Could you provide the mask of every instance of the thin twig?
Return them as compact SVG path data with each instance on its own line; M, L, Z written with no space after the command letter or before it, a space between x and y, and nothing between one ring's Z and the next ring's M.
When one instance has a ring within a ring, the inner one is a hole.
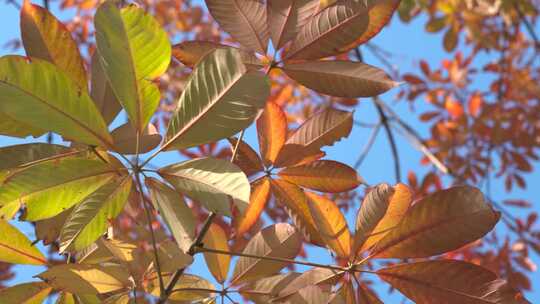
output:
M381 123L378 123L373 129L367 142L357 160L355 163L354 168L357 169L359 168L368 154L374 144L375 140L376 139L381 127Z
M394 159L394 167L396 182L400 183L401 179L401 169L399 156L396 142L391 128L388 122L388 118L385 113L384 109L377 103L378 97L374 97L373 100L379 114L381 122L384 127L391 147L391 151Z

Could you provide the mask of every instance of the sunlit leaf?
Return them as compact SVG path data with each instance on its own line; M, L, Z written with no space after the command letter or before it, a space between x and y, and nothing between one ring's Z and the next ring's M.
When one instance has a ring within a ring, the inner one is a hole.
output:
M433 303L448 304L461 303L465 304L490 303L528 303L515 300L515 302L502 301L497 297L489 298L490 291L486 291L486 283L488 285L497 279L496 275L489 270L473 264L461 261L453 260L440 260L438 261L426 261L407 264L403 264L381 269L377 271L379 277L390 284L416 303L421 304ZM513 295L517 296L519 293L514 290Z
M351 281L345 281L342 285L340 289L335 293L335 297L333 299L329 304L353 304L357 303L355 289ZM364 304L364 303L365 302L361 301L359 302ZM365 304L370 304L371 303L367 303Z
M130 299L129 292L124 292L126 293L117 294L110 297L109 297L103 301L103 304L128 304L130 303Z
M258 52L265 55L268 46L269 36L267 22L267 13L265 3L258 0L205 0L206 5L210 13L224 31L228 32L231 36L247 48Z
M191 246L195 238L196 221L191 210L186 204L181 194L180 194L158 180L151 178L147 178L145 181L150 193L154 205L167 225L178 245L182 250L183 252L187 252Z
M271 180L271 186L272 192L275 196L277 201L283 206L285 207L295 226L300 230L307 241L320 246L324 246L325 244L316 227L308 205L308 200L306 195L299 187L284 180L276 179L278 180Z
M169 298L171 301L196 301L205 299L214 293L206 290L216 290L212 283L199 276L190 274L183 274L174 287L174 291ZM160 294L158 279L155 273L153 273L151 279L151 285L147 286L146 289L155 296L159 296ZM163 278L166 283L171 278L172 274L164 274ZM192 290L194 289L200 289L198 290Z
M230 137L250 125L257 116L264 104L269 94L269 84L266 77L263 73L255 71L248 71L242 60L240 53L233 49L218 49L205 56L193 72L190 79L178 101L178 106L170 121L164 145L169 150L187 148Z
M249 204L250 188L249 182L245 174L236 166L228 161L211 158L200 158L167 166L159 170L159 174L173 185L177 191L188 196L193 199L202 204L211 211L217 212L224 215L231 216L230 198L234 199L234 206L238 208L243 214Z
M29 136L38 137L46 133L46 131L38 127L32 126L15 120L9 116L4 113L0 112L0 135L15 137L19 137L23 138Z
M256 181L251 184L252 190L251 188L250 202L248 207L245 213L238 218L237 231L237 236L240 237L252 228L259 219L270 197L270 179L265 177Z
M90 94L98 109L102 115L106 123L109 124L112 122L122 109L121 105L118 101L112 88L102 67L99 54L95 52L92 57L91 62L91 87Z
M107 1L98 7L94 20L96 31L96 43L102 66L118 100L125 109L132 124L136 129L141 130L145 127L159 104L160 96L159 90L151 81L165 72L169 64L171 56L171 47L166 33L155 19L141 8L132 5L119 9L114 1Z
M327 160L319 160L303 165L292 167L288 167L280 171L278 174L281 178L289 182L314 190L333 193L348 191L353 189L363 182L362 178L358 175L354 169L344 164L338 162Z
M327 198L314 193L310 193L306 193L308 200L308 205L316 227L321 237L329 248L340 258L348 258L350 254L351 242L350 232L344 216L337 205L332 201Z
M231 257L232 256L227 255L204 252L204 258L208 267L208 268L216 280L216 281L220 283L224 283L227 278ZM203 240L203 243L206 248L214 249L224 251L230 251L228 244L228 239L226 234L224 230L220 226L216 224L212 224L210 227Z
M7 288L0 290L0 303L4 303L31 304L40 304L44 301L51 291L53 289L45 283L41 282L32 282L30 283L26 283L20 284Z
M95 241L106 232L107 228L116 217L122 210L131 190L132 180L131 176L124 176L101 187L84 199L75 207L73 211L67 219L62 229L60 236L60 252L69 251L78 251L88 246Z
M26 236L17 229L4 220L0 220L0 231L2 231L0 238L0 261L8 263L17 264L42 265L47 264L46 258L43 255L37 248L33 246Z
M274 257L288 259L294 259L298 254L301 248L302 240L299 231L289 224L279 223L263 229L250 240L243 252L245 254L266 257ZM236 284L275 274L288 265L288 263L245 257L240 257L236 264L231 283Z
M284 303L293 304L326 304L330 301L330 296L329 292L322 290L319 286L313 285L309 285L299 290L294 294L288 298L288 300Z
M77 294L102 294L128 288L131 284L129 280L129 275L122 266L114 265L101 266L95 265L69 264L51 266L48 270L38 275L39 278L45 281L54 288Z
M400 222L373 247L371 255L380 258L402 258L427 257L457 249L483 236L494 228L500 217L500 213L493 210L491 206L486 202L482 194L478 189L468 186L462 186L440 191L426 197L413 205Z
M248 176L264 170L262 163L262 161L257 153L246 143L242 140L239 144L237 138L229 138L228 140L231 145L233 152L238 143L238 148L237 153L234 159L233 163L242 169L243 172Z
M369 304L384 304L377 296L372 290L365 286L362 285L358 287L358 298L360 302L360 303Z
M131 124L127 123L112 131L112 135L114 144L114 150L119 153L126 154L144 154L156 148L160 143L162 138L155 126L153 124L149 124L137 135L137 130L131 126Z
M281 69L290 77L301 84L317 92L333 96L349 98L366 97L372 97L383 93L396 86L398 83L394 82L384 71L375 67L359 62L331 60L333 61L311 61L302 63L286 64Z
M270 34L273 44L276 49L280 49L287 42L295 38L295 37L301 29L317 11L319 7L319 0L275 0L271 1L268 1L268 23Z
M184 41L173 46L172 51L172 56L185 65L192 68L196 66L206 55L219 48L227 49L228 48L236 49L240 54L243 63L250 69L259 69L264 66L252 51L237 48L209 41L196 40L194 41Z
M31 221L40 220L54 216L78 203L106 183L121 170L98 159L66 158L67 159L53 160L40 163L15 172L7 177L0 189L0 214L7 216L14 216L3 212L3 210L17 210L23 202L26 207L25 219Z
M336 283L343 275L343 271L329 269L323 268L312 268L294 279L279 293L279 298L282 299L287 297L295 293L299 290L305 287L312 285L332 285Z
M302 124L288 139L278 155L275 165L279 167L294 165L307 157L317 155L321 153L320 149L324 146L332 145L340 139L349 135L352 129L353 121L352 113L338 110L330 108L313 116Z
M25 57L15 56L5 56L0 59L0 111L17 120L26 124L58 133L68 139L83 143L105 147L111 147L112 138L102 117L91 98L85 92L80 90L69 76L61 71L50 63L34 58L30 63Z
M23 1L23 5L21 11L21 30L22 42L28 56L45 60L50 62L67 74L77 85L82 90L88 90L88 83L83 61L76 43L68 29L45 8L32 4L28 1Z
M264 278L259 279L251 283L247 284L240 289L240 292L243 296L248 298L258 304L268 303L273 298L277 297L280 291L284 289L290 282L302 274L294 272L288 272Z
M61 292L59 295L57 300L55 304L77 304L75 296L73 294L65 292Z
M362 252L372 247L390 231L399 224L412 203L412 192L408 187L402 184L397 184L394 188L387 184L380 184L370 190L364 199L357 215L356 224L356 229L353 248L354 253Z
M284 112L279 105L269 100L266 104L265 109L257 121L257 130L259 146L264 162L267 166L274 163L278 155L286 140L287 134L287 119Z

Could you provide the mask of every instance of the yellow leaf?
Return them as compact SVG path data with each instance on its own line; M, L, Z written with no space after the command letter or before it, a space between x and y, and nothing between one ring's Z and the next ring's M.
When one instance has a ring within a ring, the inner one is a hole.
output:
M216 280L220 283L224 283L227 278L231 257L232 256L227 255L204 252L204 257L207 265L210 271ZM220 226L216 224L212 224L209 229L204 238L203 243L206 248L214 249L224 251L230 251L228 243L228 239L226 233Z
M46 258L43 255L37 248L33 246L28 238L13 226L3 219L0 219L0 261L15 264L43 265L47 264Z
M27 304L41 304L49 294L52 289L50 286L43 282L32 282L30 283L25 283L6 288L0 290L0 303Z

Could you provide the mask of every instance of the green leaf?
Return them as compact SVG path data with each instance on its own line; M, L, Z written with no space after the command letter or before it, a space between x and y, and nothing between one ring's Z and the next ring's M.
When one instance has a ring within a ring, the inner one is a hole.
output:
M33 127L23 123L19 122L8 116L4 113L0 112L0 135L10 136L23 138L29 136L38 137L47 132L39 128Z
M87 144L108 147L112 146L112 138L102 117L91 98L83 91L77 87L70 77L48 62L34 58L30 63L26 58L19 56L5 56L0 59L0 111L21 122L30 126L44 129L58 133L67 139Z
M177 191L186 195L205 206L209 210L225 215L230 216L231 212L230 199L234 199L234 204L242 213L246 209L249 202L250 192L250 187L249 182L245 174L235 165L228 161L211 158L199 158L176 164L170 165L159 170L159 174L175 187Z
M195 69L187 85L179 99L177 108L170 121L164 146L167 150L187 148L230 137L250 125L264 106L270 91L270 87L267 76L260 72L254 71L248 71L242 60L241 54L237 50L230 48L228 49L218 49L204 57Z
M141 8L134 5L130 5L122 9L117 8L115 1L105 1L97 10L95 17L96 39L98 52L100 56L102 66L118 100L126 111L133 126L140 130L147 125L151 117L157 108L160 98L159 90L151 81L164 73L169 65L171 56L171 47L166 33L155 19Z
M85 248L94 242L105 232L111 221L115 219L122 210L131 190L132 180L131 176L124 176L116 181L110 182L101 187L87 197L78 205L75 208L66 221L62 229L60 236L60 252L69 251L78 251Z
M11 287L0 290L0 303L6 303L29 304L41 304L49 294L51 292L52 288L44 282L30 282L16 285Z
M159 210L161 216L167 225L178 245L185 254L189 250L195 238L196 221L192 211L186 204L180 194L158 180L149 177L145 182L150 192L151 197L155 207Z
M21 13L21 34L24 47L28 56L37 58L51 62L70 77L77 85L81 90L87 91L88 87L86 72L84 68L84 63L76 43L67 28L46 9L30 3L30 1L24 1Z
M0 220L0 231L2 232L0 238L0 261L15 264L43 265L47 264L46 258L43 255L37 248L33 246L28 238L21 232L4 220Z
M24 218L29 221L34 221L54 216L78 203L106 183L121 170L100 160L79 158L68 158L64 159L47 161L15 172L7 177L0 187L0 215L11 218L20 207L23 202L27 208Z

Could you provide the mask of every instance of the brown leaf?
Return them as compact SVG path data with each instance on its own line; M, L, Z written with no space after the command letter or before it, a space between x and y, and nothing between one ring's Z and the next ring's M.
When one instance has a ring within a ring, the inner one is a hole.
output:
M312 268L299 276L290 282L284 289L280 291L278 299L283 299L295 293L299 290L305 287L312 285L333 285L343 276L343 272L341 271L324 268Z
M288 298L288 300L284 303L291 304L328 304L330 299L330 295L328 291L323 291L319 286L313 285L309 285L299 290L294 294Z
M288 272L265 278L260 279L246 285L240 289L240 292L243 296L248 298L258 304L266 303L270 302L272 298L277 297L280 291L286 287L292 281L301 275L300 273L292 272Z
M500 217L500 213L493 210L491 206L485 201L483 195L478 189L468 186L460 186L437 192L424 198L416 203L412 207L405 215L398 225L382 238L372 249L371 256L381 258L419 258L440 254L457 249L483 236L494 228Z
M271 38L275 49L280 49L286 43L295 38L295 37L301 29L317 11L319 6L319 0L274 0L272 1L268 1L268 22Z
M371 289L363 285L358 286L358 298L360 302L360 303L367 304L384 304Z
M293 226L283 223L278 224L267 227L262 230L250 240L243 252L245 254L254 255L264 257L274 257L288 259L294 259L300 251L302 242L300 233ZM289 263L284 262L279 262L247 257L240 257L236 265L231 283L236 284L275 274Z
M330 108L313 116L302 124L288 139L278 155L275 164L276 167L282 167L296 164L308 157L312 157L321 153L320 149L324 146L332 145L340 139L349 135L352 129L353 121L353 114L348 112Z
M307 164L293 167L288 167L280 171L278 174L282 179L300 186L323 192L335 193L347 191L354 189L363 182L362 178L358 175L354 169L344 164L329 160L319 160Z
M107 125L111 124L122 109L121 105L118 101L114 92L107 78L107 76L101 65L100 58L96 50L93 55L91 61L91 88L90 95L103 117Z
M378 68L359 62L333 60L331 61L311 61L300 63L290 64L286 64L281 68L287 75L296 81L305 86L320 93L344 98L371 97L381 94L396 86L398 83L394 81L382 70Z
M126 123L112 131L111 136L112 134L115 150L115 152L126 154L144 154L156 148L161 142L162 138L155 126L152 124L148 124L138 136L136 129L132 127L130 123Z
M253 52L209 41L193 40L195 41L186 41L173 45L172 52L173 57L175 58L183 64L191 68L195 67L204 56L216 49L221 48L230 48L237 49L240 54L240 57L243 63L250 69L259 69L263 67L263 65Z
M238 221L237 226L237 237L240 237L252 228L254 224L258 221L270 197L270 178L265 177L252 183L251 186L252 188L250 198L250 202L245 213L241 217Z
M268 166L274 163L285 142L287 135L287 119L284 112L279 105L271 101L268 101L262 114L257 121L257 131L260 151L265 164Z
M233 162L235 164L248 176L265 170L262 164L262 161L257 153L246 143L242 140L239 144L238 148L237 153ZM228 140L231 146L231 148L233 151L238 142L238 138L229 138Z
M269 35L268 31L266 6L261 0L204 0L210 13L220 26L224 30L244 46L261 54L265 54L268 46Z

